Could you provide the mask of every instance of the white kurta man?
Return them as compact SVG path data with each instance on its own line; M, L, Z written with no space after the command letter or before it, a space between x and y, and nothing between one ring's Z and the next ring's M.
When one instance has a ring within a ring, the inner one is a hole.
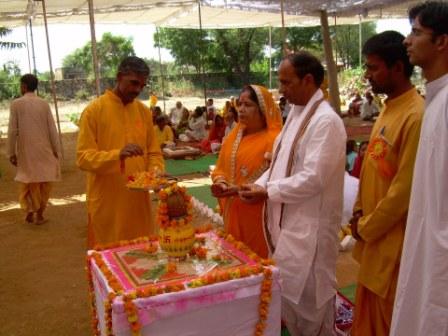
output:
M404 41L411 63L421 67L423 75L427 81L426 88L425 109L416 160L405 236L390 335L397 336L418 336L422 335L441 336L448 336L448 152L447 148L448 140L448 2L440 1L421 4L410 9L409 16L412 26L412 31Z
M323 98L323 93L319 88L324 78L324 70L320 62L308 52L288 55L282 62L279 69L280 91L292 106L284 126L274 145L274 153L270 169L253 184L244 186L240 192L240 197L249 202L266 201L265 226L265 235L273 258L280 269L283 283L282 290L282 316L291 335L333 335L334 313L334 300L336 291L335 270L338 247L337 233L340 227L343 199L343 183L344 177L346 133L341 119Z

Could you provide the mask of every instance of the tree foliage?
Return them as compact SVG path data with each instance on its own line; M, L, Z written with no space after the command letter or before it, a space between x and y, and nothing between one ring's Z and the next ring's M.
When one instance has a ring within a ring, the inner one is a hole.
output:
M337 57L338 61L342 61L344 68L351 68L359 66L359 25L339 25L330 27L330 34L333 45L333 56ZM321 26L315 27L291 27L286 29L287 33L286 37L288 50L293 51L305 50L309 51L321 59L324 57L323 40ZM274 65L278 65L282 57L282 35L281 28L277 28L273 30L273 45L276 50L274 57ZM362 44L370 37L375 34L376 26L375 22L365 22L361 24L362 30Z
M342 61L344 68L352 68L360 66L359 49L359 25L339 25L331 28L332 39L333 39L334 56L337 56L337 59ZM361 45L363 45L366 40L376 33L376 24L373 22L365 22L361 24Z
M122 59L126 57L136 55L132 43L132 38L127 38L120 36L115 36L110 33L105 33L97 44L97 53L99 65L100 76L104 78L115 77L118 66ZM93 78L94 76L91 45L91 42L87 42L83 47L77 49L72 53L66 56L63 60L63 68L82 69L85 74L88 78Z
M25 43L23 42L19 42L3 41L3 38L10 34L12 31L12 30L3 26L0 26L0 49L10 49L21 48L25 46Z
M0 69L0 100L9 99L19 96L20 92L19 91L19 79L21 74L20 69L16 63L10 61L2 65Z
M160 30L155 35L155 39L161 47L167 48L175 59L176 64L181 68L187 69L192 66L198 74L200 72L202 63L206 72L224 72L229 74L234 73L240 75L244 80L249 77L250 68L252 61L263 58L263 49L267 42L267 29L262 28L254 29L235 29L203 30L203 31L192 29L175 29L165 28Z

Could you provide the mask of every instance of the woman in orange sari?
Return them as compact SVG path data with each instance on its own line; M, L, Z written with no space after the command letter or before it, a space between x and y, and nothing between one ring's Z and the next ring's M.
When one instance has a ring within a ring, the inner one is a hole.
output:
M263 86L251 85L243 88L239 98L238 123L224 140L215 169L212 173L213 183L211 187L212 194L218 198L224 221L225 231L244 243L260 256L266 258L268 253L262 226L262 203L256 204L248 204L241 201L238 196L238 187L243 184L252 183L269 167L271 153L274 141L281 129L282 123L280 111L270 92Z

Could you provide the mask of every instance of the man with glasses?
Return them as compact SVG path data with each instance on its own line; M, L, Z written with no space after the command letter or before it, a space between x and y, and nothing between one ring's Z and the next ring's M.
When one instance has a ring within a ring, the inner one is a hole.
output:
M120 240L131 239L151 234L154 230L150 206L151 202L148 193L128 191L126 187L127 177L134 173L154 169L162 171L165 167L160 148L154 132L151 113L149 109L140 100L136 99L146 84L149 74L149 68L143 60L135 56L131 56L124 59L119 66L116 79L116 85L112 90L108 90L101 96L90 103L83 112L80 121L80 128L77 149L77 164L79 168L87 172L88 247L92 248L96 244L109 244Z
M416 160L409 210L392 322L391 335L398 336L415 336L419 335L444 336L448 335L448 152L447 148L448 140L448 3L440 1L434 2L430 1L413 7L408 13L412 26L412 32L404 41L411 63L420 66L426 81L426 105Z

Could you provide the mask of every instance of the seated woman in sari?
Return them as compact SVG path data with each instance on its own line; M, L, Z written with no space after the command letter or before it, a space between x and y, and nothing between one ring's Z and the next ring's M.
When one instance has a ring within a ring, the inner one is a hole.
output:
M238 186L255 181L269 166L269 159L275 138L281 130L282 122L281 115L278 107L275 103L270 92L265 87L250 85L243 88L240 95L238 116L239 122L224 140L215 169L212 173L213 184L211 188L213 195L218 198L224 220L225 230L237 239L243 242L261 257L267 257L268 253L262 226L262 203L256 204L248 204L241 201L238 196Z
M204 153L217 152L221 146L221 143L223 139L225 132L226 125L223 118L220 115L216 115L212 124L209 131L208 138L202 140L201 144L201 148Z

